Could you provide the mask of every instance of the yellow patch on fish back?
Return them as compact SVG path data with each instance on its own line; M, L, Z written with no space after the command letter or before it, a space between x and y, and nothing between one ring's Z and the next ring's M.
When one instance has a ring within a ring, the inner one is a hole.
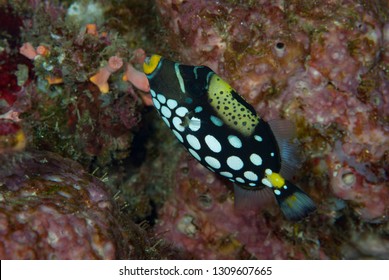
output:
M219 75L213 74L209 83L208 94L209 101L211 106L218 112L219 116L223 121L227 125L243 134L243 135L248 136L254 132L255 128L259 121L259 117L250 110L235 97L237 95L230 85L218 76Z

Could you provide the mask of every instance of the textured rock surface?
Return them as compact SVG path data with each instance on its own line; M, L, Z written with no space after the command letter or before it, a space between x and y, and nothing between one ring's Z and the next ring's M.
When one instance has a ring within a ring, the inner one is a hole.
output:
M239 211L235 209L231 187L231 183L218 177L193 159L185 152L182 157L182 162L177 167L176 177L172 180L175 184L172 195L164 205L160 212L159 221L155 228L168 240L174 241L174 245L184 251L190 252L195 259L248 259L252 258L265 259L318 259L327 258L318 244L318 237L312 227L314 223L296 224L286 223L279 210L273 197L268 202L259 213L254 211Z
M245 257L268 258L388 258L387 247L389 191L387 182L389 178L388 161L389 134L388 29L388 4L384 1L326 1L318 2L296 1L223 1L172 1L157 1L157 7L169 39L169 52L161 53L171 59L194 65L204 64L210 67L227 81L254 106L260 116L267 120L283 118L292 120L296 124L298 139L301 143L304 164L294 181L310 194L318 205L318 211L307 221L291 225L280 218L275 207L270 206L260 213L234 213L230 195L232 186L192 163L177 163L175 176L170 183L172 193L159 213L157 227L176 246L193 254L195 258L241 258ZM191 156L185 155L181 161L186 162ZM204 200L208 208L204 208Z
M389 53L389 8L386 1L305 1L157 0L155 8L147 1L94 2L92 11L72 15L80 25L76 28L67 25L72 11L88 2L65 3L59 7L55 2L35 1L0 3L1 33L5 35L0 46L0 258L77 259L125 258L266 259L324 259L359 258L388 259L388 203L389 89L388 75ZM298 139L302 145L304 164L294 181L313 197L318 206L318 211L300 223L290 223L284 220L272 200L258 212L237 212L234 208L232 185L197 164L184 150L152 110L141 106L147 99L129 83L122 80L125 67L109 77L110 94L103 95L89 79L115 55L135 65L132 50L140 47L184 63L208 65L227 81L255 107L259 115L267 120L283 118L292 120L297 125ZM19 48L28 41L36 48L42 44L51 50L50 54L31 61L19 53ZM104 178L105 184L88 174L74 160L79 161L86 170ZM94 34L80 27L90 23L97 25ZM26 144L42 151L22 151ZM63 78L63 83L55 84L49 77ZM120 211L116 210L115 201L120 205ZM161 15L158 22L155 10Z
M29 152L11 157L1 155L0 184L0 259L105 259L124 258L129 255L130 247L126 241L119 225L119 216L111 197L102 182L84 172L79 164L51 153L43 152Z

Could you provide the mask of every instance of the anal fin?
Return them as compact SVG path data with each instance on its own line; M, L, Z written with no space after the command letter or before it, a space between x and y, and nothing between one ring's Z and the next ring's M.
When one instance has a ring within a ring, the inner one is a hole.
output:
M272 193L271 189L266 187L262 189L255 189L251 190L249 189L243 188L236 184L234 184L234 204L236 210L241 211L247 211L252 210L257 211L265 208L274 200L274 196Z

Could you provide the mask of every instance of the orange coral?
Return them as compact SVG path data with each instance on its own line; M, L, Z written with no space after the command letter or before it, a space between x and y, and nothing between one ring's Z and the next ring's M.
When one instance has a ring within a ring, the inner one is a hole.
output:
M123 66L123 59L117 56L111 56L109 60L107 65L99 70L96 74L89 78L89 80L93 83L98 86L100 92L105 94L109 92L109 89L108 80L111 74L117 71Z
M48 56L50 52L49 48L43 45L39 45L41 46L38 46L36 50L37 54L41 55L42 56Z
M35 58L38 54L35 49L32 45L31 43L27 42L20 47L19 52L26 57L32 60L35 59Z
M97 27L97 25L95 24L87 24L86 27L86 33L91 35L94 36L98 36Z
M47 82L48 80L49 85L59 84L63 83L63 79L62 77L48 76L46 78Z
M147 78L145 74L135 69L132 65L128 63L126 67L126 70L122 78L124 82L125 81L128 81L132 83L135 87L143 91L148 92L150 89L149 83Z

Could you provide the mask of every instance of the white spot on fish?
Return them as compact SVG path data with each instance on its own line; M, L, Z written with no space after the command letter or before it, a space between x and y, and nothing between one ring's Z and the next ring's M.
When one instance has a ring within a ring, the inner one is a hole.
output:
M221 126L223 125L223 121L215 116L211 115L210 118L211 122L215 125L220 127Z
M164 106L161 107L161 112L164 117L169 118L170 118L172 114L170 109L168 107Z
M165 96L161 94L157 94L157 98L159 101L160 102L163 104L166 102L166 97Z
M244 164L242 160L239 157L235 156L230 156L227 160L227 164L231 169L235 170L239 170L243 168Z
M238 177L236 178L235 178L237 182L244 183L245 183L245 180L239 177Z
M170 128L170 124L168 119L166 117L162 116L162 118L166 125Z
M262 184L263 184L270 188L272 188L273 187L269 180L265 178L264 178L261 180Z
M161 106L161 105L157 99L156 98L152 98L153 103L156 109L159 110Z
M174 117L172 121L173 124L175 128L179 131L183 132L185 129L185 127L180 124L182 124L182 120L178 117Z
M205 141L207 145L210 149L212 151L216 153L219 153L221 151L222 147L220 143L215 137L211 135L207 135L205 138Z
M220 176L221 175L225 177L231 178L233 175L233 174L229 172L223 171L224 172L220 172Z
M204 159L207 163L211 167L215 169L219 169L221 166L220 162L215 158L210 156L206 156Z
M249 180L253 181L257 181L258 180L258 176L253 172L251 171L247 171L245 172L244 173L244 177L248 179Z
M201 145L198 139L194 135L188 134L186 137L187 142L188 140L189 145L193 147L195 150L199 150L201 147Z
M198 160L199 162L201 159L201 158L198 154L197 152L190 148L188 150L192 156Z
M229 135L228 138L228 140L231 145L236 148L240 148L242 147L242 143L240 139L237 136L233 135Z
M261 136L255 135L254 138L256 141L262 142L263 140Z
M172 99L170 99L167 101L167 106L171 109L175 109L173 108L177 107L178 104L176 100Z
M178 132L176 130L172 129L172 131L178 140L182 143L183 143L183 139L182 135Z
M188 109L185 107L180 107L175 110L177 111L175 111L178 116L183 117L188 113Z
M201 106L197 106L195 109L195 111L196 113L200 113L203 109Z
M254 165L258 166L262 165L262 158L258 155L254 153L250 155L250 160Z

